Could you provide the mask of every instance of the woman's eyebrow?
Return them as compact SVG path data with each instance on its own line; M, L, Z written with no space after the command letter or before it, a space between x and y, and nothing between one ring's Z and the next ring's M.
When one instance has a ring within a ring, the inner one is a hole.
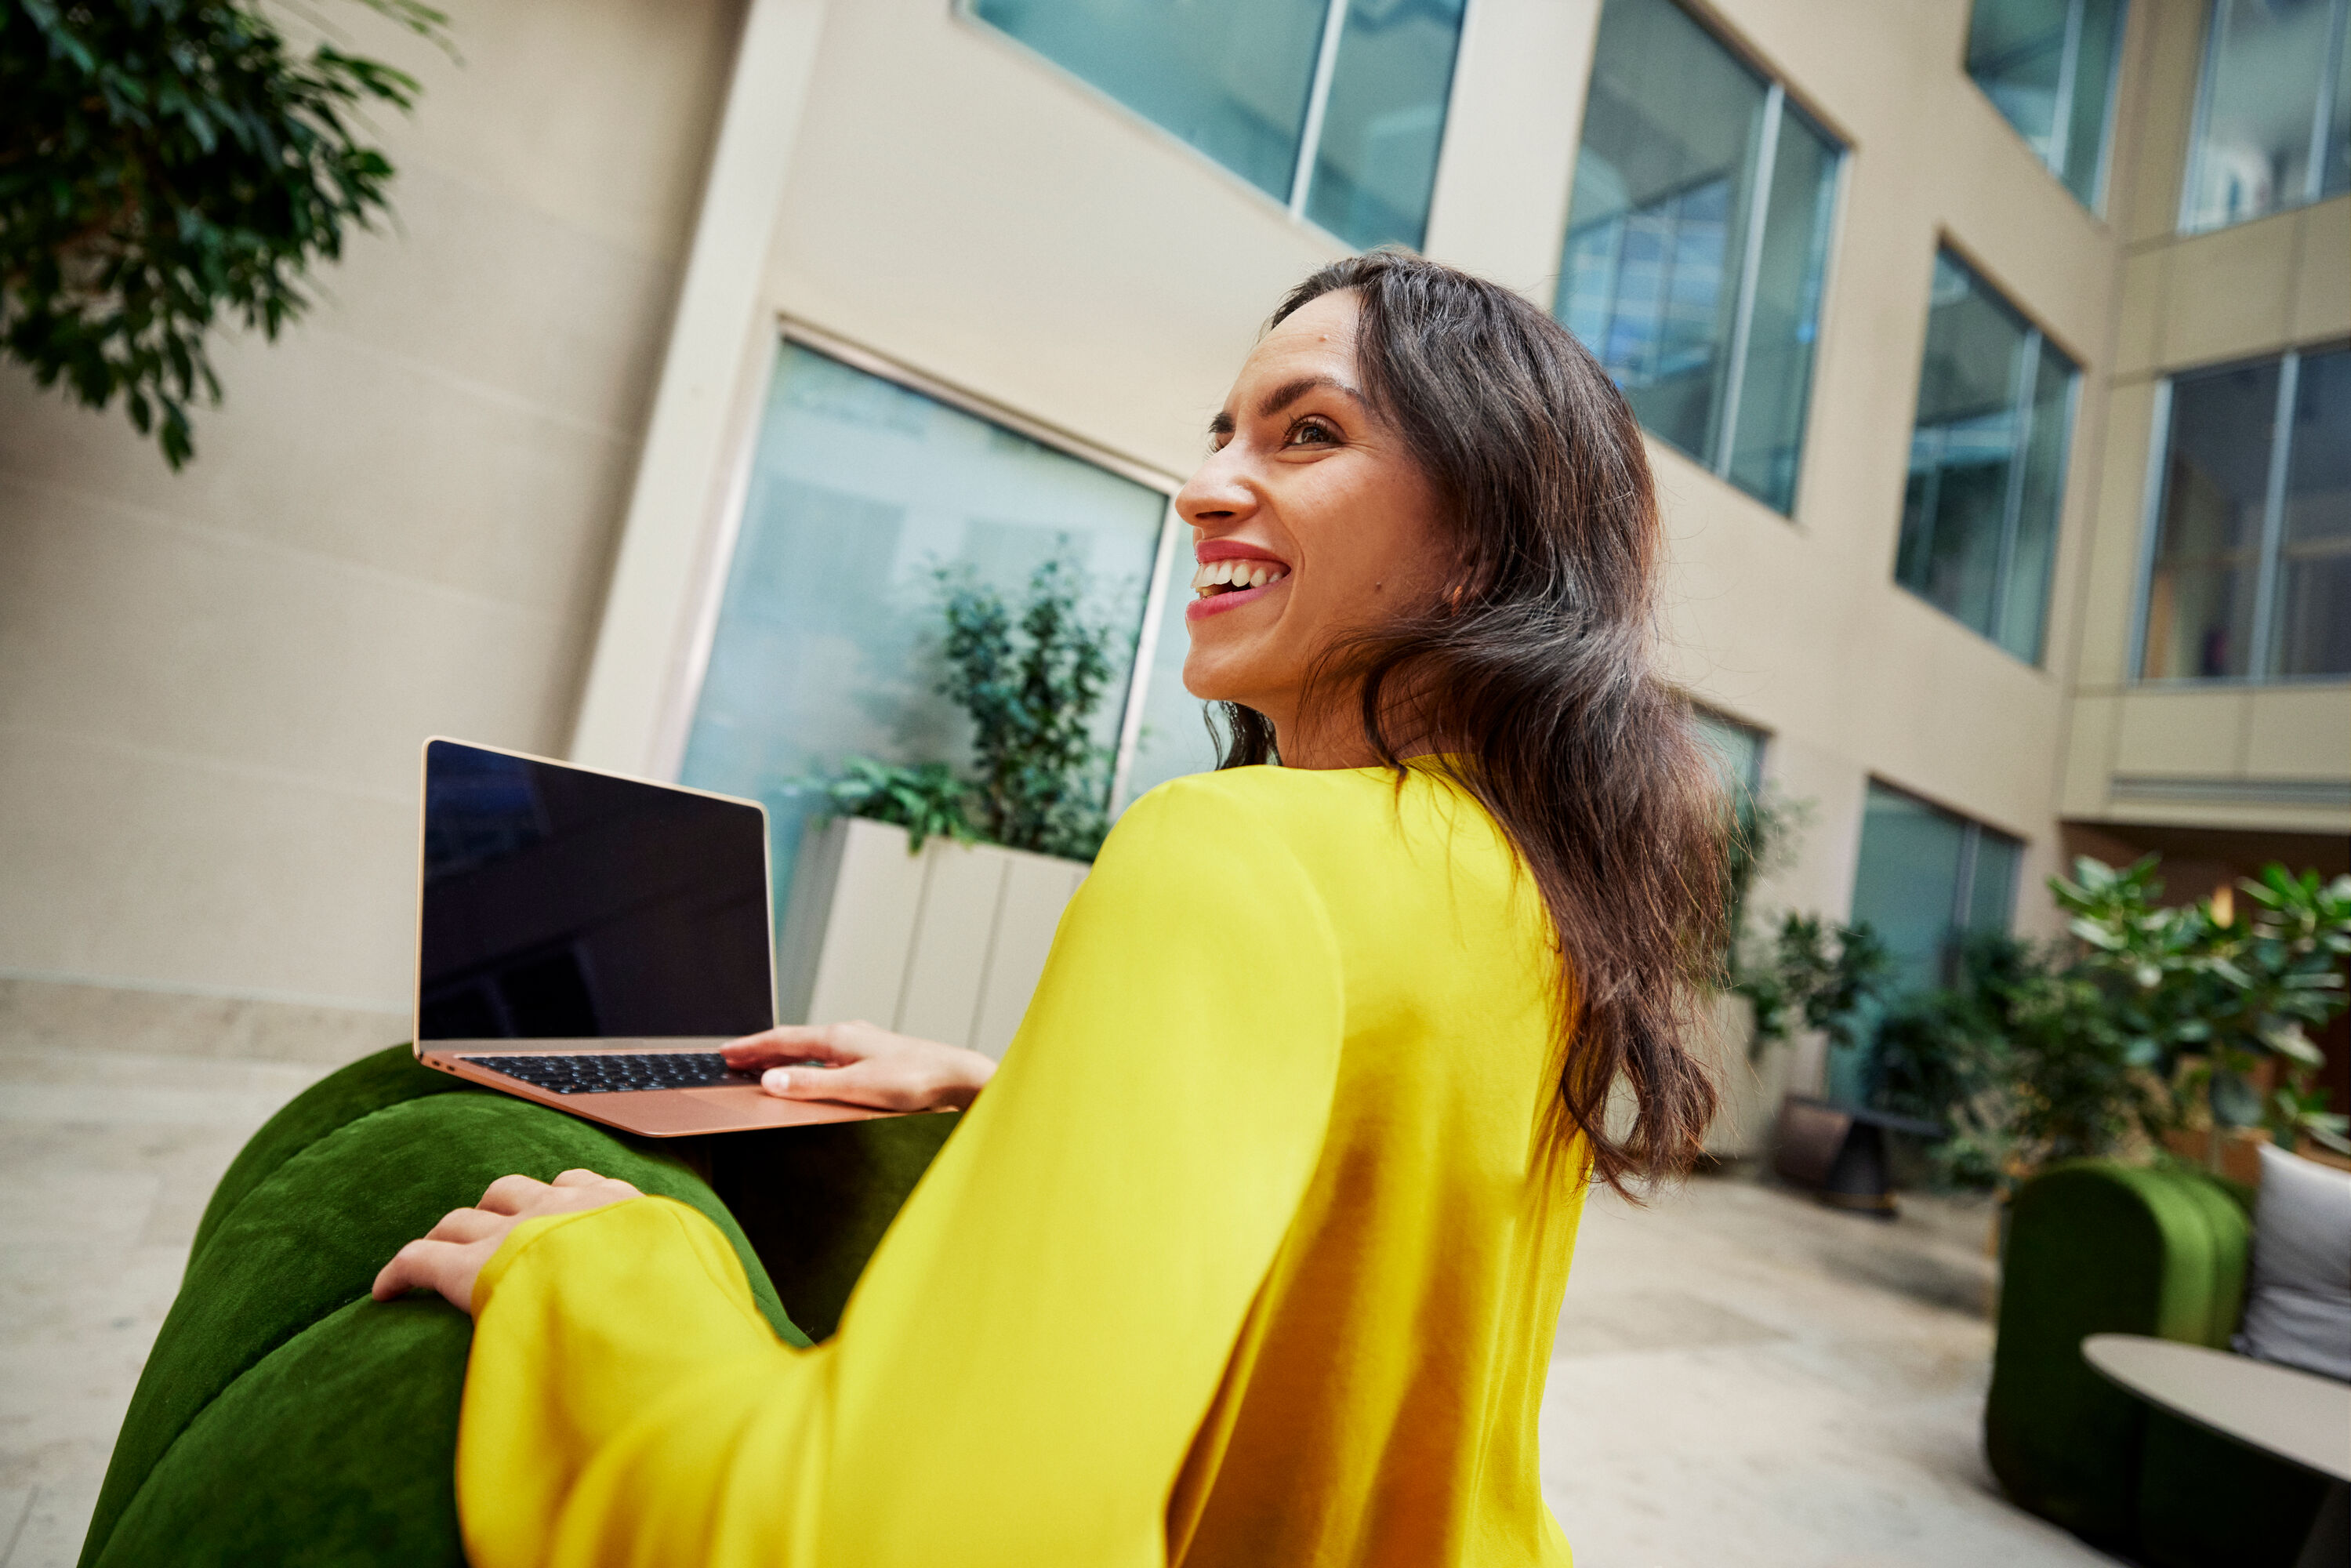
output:
M1317 374L1299 377L1272 390L1258 405L1254 415L1260 419L1273 417L1313 390L1334 391L1362 405L1365 402L1360 391L1333 377ZM1236 428L1235 416L1228 410L1220 412L1212 418L1207 430L1211 436L1230 435Z

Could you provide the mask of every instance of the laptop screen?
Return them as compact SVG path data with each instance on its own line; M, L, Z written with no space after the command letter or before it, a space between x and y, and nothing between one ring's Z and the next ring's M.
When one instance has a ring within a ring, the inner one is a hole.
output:
M765 820L757 806L434 739L425 747L418 1034L422 1040L735 1035L763 1030L774 1023Z

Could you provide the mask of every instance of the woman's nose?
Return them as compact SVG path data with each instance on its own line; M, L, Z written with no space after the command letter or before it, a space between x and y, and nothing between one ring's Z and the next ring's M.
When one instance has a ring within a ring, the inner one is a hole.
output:
M1178 493L1174 503L1181 518L1196 528L1232 524L1246 519L1257 507L1256 491L1242 479L1239 463L1223 453L1210 454Z

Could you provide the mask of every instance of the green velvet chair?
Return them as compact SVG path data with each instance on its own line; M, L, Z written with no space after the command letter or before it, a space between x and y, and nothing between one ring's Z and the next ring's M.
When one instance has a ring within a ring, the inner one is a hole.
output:
M2083 1161L2055 1167L2023 1186L2011 1204L1985 1436L1990 1465L2011 1500L2099 1546L2130 1554L2157 1568L2291 1568L2325 1492L2318 1479L2154 1409L2088 1367L2079 1347L2088 1334L2123 1332L2226 1349L2242 1312L2252 1224L2243 1195L2195 1171L2129 1167L2112 1161Z
M181 1290L145 1366L118 1439L81 1557L83 1567L160 1563L462 1563L453 1486L455 1438L472 1323L436 1297L372 1303L368 1286L391 1252L509 1171L547 1177L582 1166L695 1206L735 1243L761 1308L782 1337L801 1345L831 1333L864 1260L958 1118L945 1113L666 1144L640 1140L418 1067L403 1045L336 1072L291 1103L257 1133L225 1175L201 1222Z

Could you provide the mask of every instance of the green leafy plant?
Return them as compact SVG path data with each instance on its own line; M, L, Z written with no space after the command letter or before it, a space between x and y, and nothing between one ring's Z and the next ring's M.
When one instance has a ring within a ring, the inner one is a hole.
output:
M911 852L919 852L927 838L940 836L968 843L979 837L967 814L972 787L944 763L898 765L860 757L847 759L840 778L812 783L825 796L834 814L893 823L908 829Z
M1953 986L1899 1000L1877 1030L1870 1098L1882 1108L1938 1122L1949 1131L1928 1153L1943 1176L1956 1185L1982 1187L2010 1185L2022 1174L2057 1160L2115 1153L2164 1114L2167 1097L2149 1052L2118 1029L2098 985L2082 974L2061 945L2037 945L1995 932L1968 937L1960 951Z
M1106 803L1112 753L1093 740L1092 722L1113 676L1112 630L1083 612L1084 574L1066 553L1040 565L1029 582L1027 601L1016 610L1000 592L967 573L942 571L939 580L946 632L941 652L949 670L939 689L968 712L975 727L976 822L986 837L1008 847L1091 860L1107 830Z
M221 401L207 340L225 315L272 339L311 303L301 281L313 265L340 258L348 226L368 228L385 212L393 166L359 134L358 115L371 103L408 110L422 89L407 73L322 43L306 50L290 43L262 6L248 0L122 0L118 5L0 0L0 350L93 409L120 397L136 429L153 435L174 470L193 455L189 405ZM359 0L395 23L447 48L444 15L414 0Z
M2163 907L2156 856L2118 870L2086 857L2076 861L2074 881L2053 877L2051 888L2084 947L2078 971L2096 985L2129 1051L2163 1072L2174 1086L2172 1125L2199 1117L2215 1129L2208 1156L2217 1166L2225 1128L2261 1125L2289 1148L2304 1134L2349 1153L2345 1116L2328 1112L2314 1081L2324 1059L2307 1033L2346 1007L2344 967L2351 952L2351 876L2323 882L2314 871L2295 875L2278 864L2190 906ZM2265 1100L2256 1085L2264 1061L2283 1084Z
M941 568L933 580L946 629L940 651L947 670L936 689L964 707L974 726L974 775L967 778L944 762L902 765L852 757L837 779L801 781L823 792L836 813L905 825L913 851L935 834L1075 859L1092 859L1104 837L1111 752L1092 738L1092 723L1113 674L1113 631L1085 613L1085 576L1065 550L1037 569L1018 605L967 571Z
M1850 1048L1861 1043L1875 1003L1884 993L1895 968L1880 939L1866 923L1850 925L1825 922L1816 915L1790 912L1760 954L1740 959L1731 988L1750 1000L1755 1024L1749 1046L1750 1059L1760 1058L1772 1044L1789 1040L1800 1030L1821 1030L1834 1045Z

